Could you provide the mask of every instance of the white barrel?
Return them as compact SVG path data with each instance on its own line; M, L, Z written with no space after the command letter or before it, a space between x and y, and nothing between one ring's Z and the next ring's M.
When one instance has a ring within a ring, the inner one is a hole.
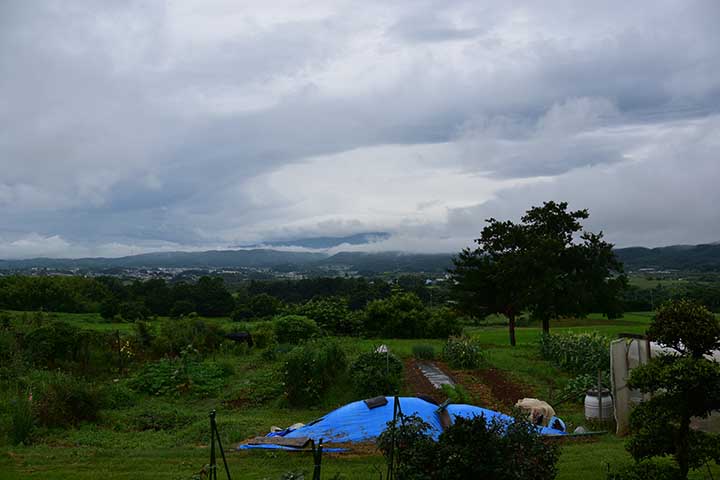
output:
M586 419L599 420L610 420L613 416L613 403L612 398L608 389L592 389L587 391L584 401L585 417Z

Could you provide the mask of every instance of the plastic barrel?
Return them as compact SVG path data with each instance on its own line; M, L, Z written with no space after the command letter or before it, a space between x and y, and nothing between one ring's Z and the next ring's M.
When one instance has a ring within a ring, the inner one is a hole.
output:
M584 401L585 419L601 420L607 420L613 418L613 403L612 398L608 389L591 389L586 392Z

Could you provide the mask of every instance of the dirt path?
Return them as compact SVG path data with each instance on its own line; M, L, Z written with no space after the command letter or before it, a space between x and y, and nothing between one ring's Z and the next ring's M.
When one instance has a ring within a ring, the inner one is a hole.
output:
M533 396L533 392L530 386L514 381L506 372L493 368L488 368L477 370L454 370L442 361L433 361L435 365L444 372L457 384L461 385L470 395L474 404L493 410L509 413L519 399ZM418 367L418 361L413 358L405 359L405 391L412 395L428 397L439 403L447 399L447 395L441 390L434 388L430 381L424 376Z

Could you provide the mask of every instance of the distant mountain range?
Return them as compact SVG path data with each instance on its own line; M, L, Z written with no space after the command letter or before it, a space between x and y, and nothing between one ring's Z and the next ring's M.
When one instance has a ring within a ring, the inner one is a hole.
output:
M342 252L331 256L325 253L280 251L271 249L249 249L247 250L219 250L200 252L160 252L114 258L97 258L63 259L39 258L20 260L0 260L0 270L23 270L35 268L72 269L99 270L117 268L275 268L281 267L285 270L294 267L298 269L328 269L334 266L366 273L378 273L395 271L414 272L442 272L451 265L451 254L414 254L398 252L365 253L361 252Z
M623 263L628 271L637 270L643 268L652 268L664 270L703 271L720 271L720 242L711 244L691 245L679 245L655 248L635 247L616 249L616 254Z
M387 272L425 272L442 273L452 265L452 254L421 254L397 252L342 252L332 255L320 252L292 252L263 248L265 249L217 250L198 252L160 252L113 258L97 258L63 259L39 258L19 260L0 260L0 270L23 270L33 268L74 269L99 270L114 268L275 268L296 268L300 270L318 269L322 270L339 267L367 274ZM616 249L616 253L625 265L626 272L646 268L694 271L720 271L720 244L705 244L693 246L680 245L656 248L635 247Z
M389 239L391 235L386 232L365 232L347 236L333 237L329 236L302 238L278 241L270 241L259 244L245 245L240 248L266 248L289 247L299 247L313 249L324 249L331 248L343 245L359 245L378 242Z

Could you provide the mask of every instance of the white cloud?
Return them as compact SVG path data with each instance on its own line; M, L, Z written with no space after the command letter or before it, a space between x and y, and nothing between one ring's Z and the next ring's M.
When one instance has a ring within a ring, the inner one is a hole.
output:
M720 3L700 0L656 2L652 8L614 0L595 5L567 0L502 2L449 1L387 2L296 1L118 2L7 1L0 8L0 236L32 235L27 252L82 252L166 245L192 248L300 234L352 233L366 229L385 229L397 234L387 246L409 246L461 244L472 233L459 218L480 203L483 214L515 212L547 198L568 195L593 211L609 208L597 178L624 209L599 216L606 231L626 241L666 243L678 238L693 242L720 236L707 221L708 178L717 178L718 168L712 161L711 132L700 133L720 107ZM650 188L674 192L671 217L664 201L646 202L642 198L656 196ZM630 177L650 187L619 189ZM692 158L693 168L682 168Z

